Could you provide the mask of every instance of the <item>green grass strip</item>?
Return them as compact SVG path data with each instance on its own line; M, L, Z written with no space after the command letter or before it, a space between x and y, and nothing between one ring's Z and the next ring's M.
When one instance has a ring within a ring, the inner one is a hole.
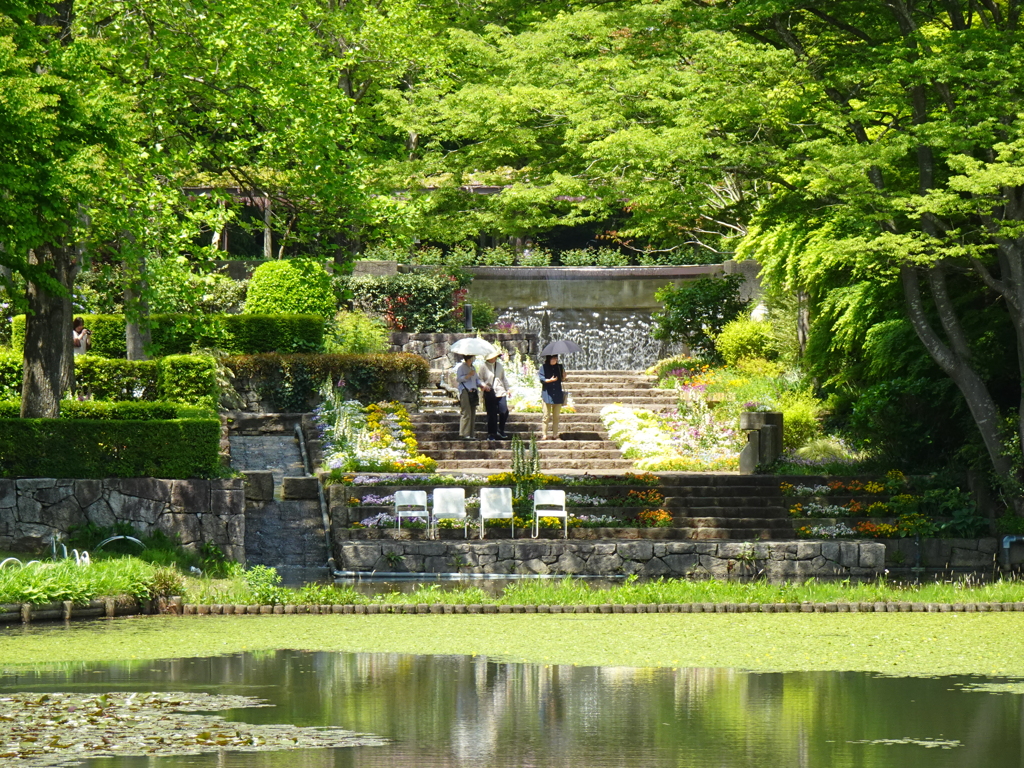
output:
M873 672L896 676L977 675L1024 676L1024 613L956 614L895 613L891 614L727 614L399 615L347 615L155 617L0 631L0 670L12 671L20 668L113 661L131 665L134 660L210 656L243 652L270 652L278 649L482 655L505 661L594 666L661 667L721 667L760 671L840 670Z

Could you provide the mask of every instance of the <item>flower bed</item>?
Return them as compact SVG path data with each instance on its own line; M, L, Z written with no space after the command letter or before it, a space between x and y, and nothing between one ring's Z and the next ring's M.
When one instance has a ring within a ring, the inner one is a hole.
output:
M657 412L615 404L605 406L601 411L602 421L611 438L617 445L625 458L634 459L638 469L649 471L733 471L738 469L738 456L744 441L742 432L715 419L713 409L705 400L697 399L681 403L676 410L665 412Z
M329 386L324 388L324 404L316 409L314 417L323 440L324 464L335 474L357 471L415 473L431 473L437 466L433 459L418 453L417 444L408 413L398 402L363 405L356 400L342 401Z

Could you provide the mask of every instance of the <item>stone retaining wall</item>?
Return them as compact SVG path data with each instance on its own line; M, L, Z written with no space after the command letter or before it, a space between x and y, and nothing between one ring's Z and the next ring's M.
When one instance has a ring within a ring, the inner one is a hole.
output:
M475 338L477 333L433 334L429 333L413 334L401 332L391 332L391 352L405 352L419 355L427 360L432 370L447 370L453 366L453 359L449 353L450 347L460 338ZM490 342L499 342L502 348L510 352L518 351L523 355L534 358L539 354L537 334L516 334L482 333L481 337Z
M436 573L452 572L502 574L573 574L599 576L634 574L643 577L711 577L720 578L762 576L773 582L811 579L872 579L883 573L885 546L875 542L828 542L816 541L772 542L658 541L633 540L603 541L426 541L392 540L388 541L347 542L337 548L336 561L342 571Z
M222 480L135 478L83 479L21 478L0 480L0 550L21 551L38 551L48 548L54 536L65 537L71 527L89 523L106 529L120 523L128 523L144 536L158 530L170 536L179 536L183 546L196 551L208 542L218 546L229 559L245 561L245 498L241 479Z

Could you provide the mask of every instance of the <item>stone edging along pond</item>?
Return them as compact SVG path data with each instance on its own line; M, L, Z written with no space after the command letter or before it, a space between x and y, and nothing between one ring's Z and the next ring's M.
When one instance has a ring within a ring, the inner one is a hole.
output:
M70 601L37 605L25 603L0 605L0 624L25 623L159 614L192 616L201 615L319 615L336 614L353 615L408 614L426 615L451 614L565 614L569 613L624 614L665 613L855 613L1024 612L1024 602L940 603L906 602L752 603L611 604L563 605L430 604L411 604L257 605L183 604L180 598L160 598L152 602L105 598L91 601L87 606L76 606Z

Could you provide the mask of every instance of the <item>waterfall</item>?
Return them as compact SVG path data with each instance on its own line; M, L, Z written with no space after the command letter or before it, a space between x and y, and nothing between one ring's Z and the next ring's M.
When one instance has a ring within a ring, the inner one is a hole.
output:
M540 349L552 340L565 339L573 341L582 347L582 351L566 357L566 366L578 370L643 370L654 364L658 359L682 352L682 345L658 341L652 337L654 322L651 313L634 310L616 310L562 309L549 307L547 301L527 308L506 308L498 317L499 322L514 323L521 332L537 333Z

